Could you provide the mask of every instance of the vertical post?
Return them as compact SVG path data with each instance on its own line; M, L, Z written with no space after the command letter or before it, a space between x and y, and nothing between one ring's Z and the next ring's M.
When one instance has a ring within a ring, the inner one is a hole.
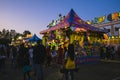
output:
M114 25L111 25L111 34L113 37L114 33Z

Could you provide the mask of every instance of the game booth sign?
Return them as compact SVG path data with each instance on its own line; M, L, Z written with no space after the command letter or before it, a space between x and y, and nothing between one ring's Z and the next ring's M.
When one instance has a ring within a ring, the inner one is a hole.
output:
M95 27L82 20L74 11L72 8L69 13L60 20L59 23L55 24L51 27L47 29L40 32L43 36L42 41L44 45L48 44L49 43L52 45L57 46L61 45L62 43L63 47L68 46L68 44L73 43L75 46L75 52L77 59L77 61L75 61L79 64L90 63L92 63L100 61L100 54L99 47L101 43L102 45L103 38L103 34L107 33L106 32L106 31Z

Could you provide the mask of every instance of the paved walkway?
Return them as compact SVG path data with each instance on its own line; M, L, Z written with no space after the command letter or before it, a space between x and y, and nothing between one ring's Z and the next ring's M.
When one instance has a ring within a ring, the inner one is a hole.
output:
M7 59L5 65L0 71L0 80L23 80L21 76L22 76L21 71L13 68L12 67L10 63L10 61L11 60Z
M120 61L112 60L107 60L109 61L103 60L102 59L99 63L93 64L83 64L79 65L79 69L80 69L78 73L75 73L75 80L120 80L119 77L120 79ZM10 64L10 60L8 59L7 58L6 65L0 72L0 80L23 80L23 75L21 70L12 68ZM60 66L56 65L54 66L48 67L46 68L45 66L44 70L45 80L65 80L61 78L64 77L62 76L64 75L59 72Z

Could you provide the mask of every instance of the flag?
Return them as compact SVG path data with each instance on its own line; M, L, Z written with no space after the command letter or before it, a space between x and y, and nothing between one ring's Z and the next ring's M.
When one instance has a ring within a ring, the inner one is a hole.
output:
M97 20L98 23L101 23L105 21L106 16L100 16L102 17L98 17Z
M120 21L120 12L118 12L118 17Z
M118 20L119 13L117 12L116 12L112 14L112 20Z

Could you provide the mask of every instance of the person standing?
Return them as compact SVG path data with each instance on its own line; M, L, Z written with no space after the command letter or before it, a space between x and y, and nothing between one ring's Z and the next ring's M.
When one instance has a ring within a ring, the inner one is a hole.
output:
M75 62L75 56L74 45L73 44L69 44L68 47L67 56L65 66L66 71L65 72L65 79L68 80L68 74L70 71L71 80L74 80L74 76Z
M33 46L32 47L30 44L29 49L28 51L29 55L30 64L31 66L33 70Z
M44 45L41 45L43 44L39 41L38 40L37 44L33 49L33 59L34 67L36 75L36 80L44 80L43 67L43 66L45 59L45 55L46 53Z
M1 46L0 49L0 69L5 67L6 56L5 55L5 50L3 46Z
M63 60L66 60L67 56L67 47L64 47L64 51Z
M51 51L50 47L52 46L46 46L46 66L50 66L51 64L52 58Z
M63 64L63 60L64 50L62 47L62 45L60 45L58 49L58 58L57 56L58 60L57 58L58 64Z
M51 51L52 59L52 63L55 64L56 64L57 60L56 62L57 58L57 53L56 48L57 47L53 46Z
M29 57L29 53L27 53L29 52L25 53L24 57L23 55L24 59L24 65L23 70L24 76L24 80L32 80L32 78L30 74L31 70Z
M16 67L16 61L17 51L16 46L11 46L11 50L12 58L12 67Z

